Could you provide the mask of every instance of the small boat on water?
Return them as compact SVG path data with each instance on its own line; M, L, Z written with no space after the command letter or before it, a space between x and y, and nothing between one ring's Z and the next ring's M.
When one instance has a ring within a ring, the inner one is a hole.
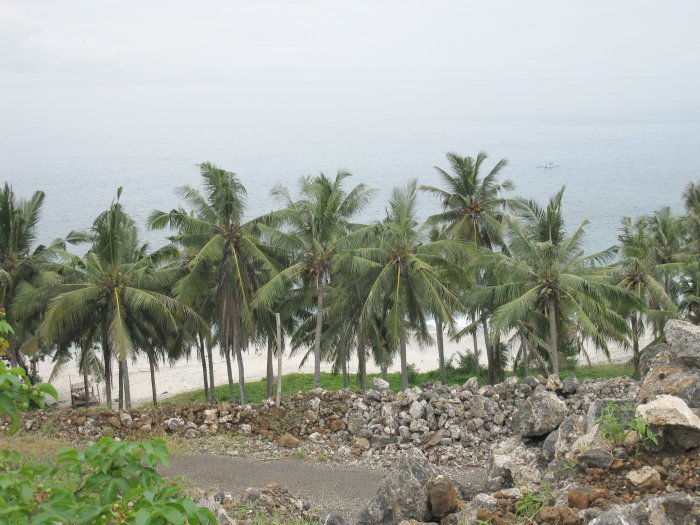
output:
M549 169L551 169L559 167L559 166L557 163L556 165L551 161L550 161L543 165L538 166L538 168Z

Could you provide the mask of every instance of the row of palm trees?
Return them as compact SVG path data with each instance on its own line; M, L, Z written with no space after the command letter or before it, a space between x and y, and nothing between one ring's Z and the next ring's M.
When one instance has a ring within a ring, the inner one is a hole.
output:
M441 375L445 381L444 337L459 339L483 332L490 383L502 380L509 348L516 350L513 366L559 374L561 357L584 356L591 346L606 352L611 342L628 346L637 367L644 333L660 337L665 319L681 316L700 324L700 184L690 184L685 192L686 216L673 216L668 208L634 221L624 217L618 246L587 256L581 248L586 222L569 233L562 218L563 189L543 205L531 200L506 197L513 183L497 180L507 161L501 160L484 175L486 156L464 157L449 153L450 170L437 169L443 186L419 186L415 180L393 190L383 221L362 225L358 220L374 195L363 183L346 189L348 173L301 178L297 195L280 185L271 192L280 209L246 222L246 190L236 175L207 162L201 165L202 190L187 186L177 190L186 207L151 212L148 227L170 230L169 245L154 251L139 240L137 227L120 202L121 188L109 208L97 217L89 231L74 232L48 246L32 247L44 194L38 191L30 200L17 200L7 183L0 197L0 298L16 331L7 356L15 363L28 367L43 355L52 355L58 372L75 352L86 384L90 374L105 379L107 404L112 406L113 361L117 362L118 405L130 407L128 360L140 354L149 358L155 404L155 369L161 363L197 353L207 399L214 400L213 352L216 347L226 360L230 399L235 401L233 361L238 365L238 401L246 403L245 354L253 346L268 348L268 395L272 395L272 357L276 342L276 311L293 350L305 350L314 363L315 386L320 386L321 361L331 362L349 387L349 362L356 357L359 389L366 386L367 358L373 359L384 373L398 354L404 387L408 386L407 344L411 338L432 345L431 320L435 325ZM423 224L418 221L417 196L423 190L438 198L442 209ZM86 253L79 257L71 246L87 246ZM457 320L467 316L467 326L458 331Z

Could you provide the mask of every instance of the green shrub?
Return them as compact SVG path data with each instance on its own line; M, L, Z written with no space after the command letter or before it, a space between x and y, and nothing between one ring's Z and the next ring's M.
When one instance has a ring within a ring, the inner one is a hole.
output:
M416 365L412 363L408 364L407 365L407 374L408 382L412 384L416 383L417 382L418 374L419 373Z
M58 399L57 392L50 384L31 384L24 370L20 367L8 369L4 362L0 360L0 414L4 414L10 417L12 421L8 433L11 435L18 431L21 423L21 410L28 410L31 403L43 409L46 394Z
M0 524L29 524L62 523L81 524L100 523L133 523L141 525L174 523L207 524L217 522L210 510L199 507L183 495L181 488L162 477L156 470L157 465L167 462L168 456L164 440L140 442L116 441L106 436L82 452L72 449L62 449L53 462L38 464L26 463L17 452L3 451L0 460Z
M599 425L601 435L604 439L613 443L622 443L625 439L627 430L634 430L638 435L642 445L647 446L651 443L658 444L658 439L655 433L643 418L638 418L630 419L633 408L612 402L608 402L605 408L602 410L601 415L596 421Z
M478 365L476 357L473 353L463 353L458 351L452 355L449 361L449 366L453 368L459 373L464 374L477 376L486 374L486 368Z
M151 524L215 524L216 519L212 512L199 506L183 495L183 490L176 484L169 482L157 472L156 466L169 460L165 442L161 440L139 442L117 441L106 436L82 452L71 448L61 449L54 460L44 463L27 462L18 452L3 450L0 454L0 525L61 523L66 524L120 523ZM57 398L56 390L49 384L32 385L22 368L9 369L0 360L0 415L8 415L12 421L8 433L15 433L21 425L21 410L26 410L32 401L42 408L46 394Z
M602 438L613 443L619 443L625 440L626 424L627 415L631 412L632 408L612 402L608 402L606 406L602 409L600 417L595 421L599 426Z

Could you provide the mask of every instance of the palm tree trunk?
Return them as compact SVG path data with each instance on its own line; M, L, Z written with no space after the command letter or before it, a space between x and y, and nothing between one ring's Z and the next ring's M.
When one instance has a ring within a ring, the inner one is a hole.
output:
M112 394L111 390L112 386L111 353L109 344L108 327L106 319L102 321L102 344L105 373L105 393L107 406L108 410L112 408Z
M388 366L386 363L382 363L380 367L380 372L382 379L386 380L384 381L388 380Z
M84 397L85 405L86 409L89 405L90 400L89 391L89 386L88 373L85 367L83 371L84 393Z
M227 370L228 378L229 394L231 403L235 403L235 398L233 382L232 368L231 365L230 348L227 346L224 350L226 361Z
M436 331L436 335L438 351L439 361L439 367L441 382L444 386L446 383L445 359L444 350L443 331L443 327L442 323L439 319L435 319Z
M157 407L157 394L155 378L155 369L153 357L150 353L148 356L151 384L153 405Z
M209 374L209 395L210 393L209 402L216 402L216 393L214 380L213 363L213 357L211 344L208 341L206 345L208 362Z
M341 365L343 380L343 388L348 389L349 385L348 360L347 360L345 355L342 355L341 357L342 363L341 361Z
M239 344L235 343L236 351L236 356L238 367L239 388L241 401L241 405L247 404L247 394L246 390L245 381L244 365L242 357L242 351Z
M274 341L268 338L267 351L267 373L266 377L267 395L268 399L272 399L274 392L274 365L273 361Z
M478 347L478 336L476 328L472 333L473 345L473 349L475 361L476 362L477 372L478 373L480 366L479 362L480 354Z
M204 396L206 401L210 401L209 387L208 383L207 368L206 356L204 342L203 338L200 333L198 339L199 345L199 351L201 358L203 378L204 392Z
M484 333L484 338L486 350L488 367L487 373L488 384L492 385L496 383L496 379L497 375L496 370L497 364L494 358L493 349L491 344L490 337L488 329L488 325L485 317L482 321L482 325Z
M366 389L366 379L367 375L366 366L366 355L364 341L362 337L358 336L357 348L358 360L358 373L359 387L362 392Z
M638 379L640 370L639 371L640 351L639 347L638 326L638 318L636 313L633 313L631 319L631 327L633 347L633 353L634 377Z
M400 355L401 367L402 387L405 391L408 387L407 362L406 347L407 345L405 332L400 335Z
M124 372L123 379L124 385L124 389L125 407L128 411L132 408L130 394L130 384L128 368L128 363L126 359L124 359L123 364Z
M316 388L320 387L320 374L321 352L321 341L323 317L323 287L322 278L319 274L316 279L317 305L317 310L315 334L314 347L314 387Z
M550 300L548 306L549 327L550 335L550 353L552 368L552 373L555 377L559 375L558 348L557 342L558 336L555 304L554 300Z
M122 410L124 406L124 399L123 395L124 391L123 386L124 385L123 378L123 370L122 361L118 359L118 410Z

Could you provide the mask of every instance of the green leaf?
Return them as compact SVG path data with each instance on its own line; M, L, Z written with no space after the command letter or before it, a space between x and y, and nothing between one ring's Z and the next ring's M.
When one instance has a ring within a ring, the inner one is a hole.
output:
M147 525L150 523L152 514L150 510L145 508L138 511L134 517L134 521L135 525Z
M154 512L155 515L159 515L165 518L168 523L175 525L183 525L185 522L185 517L182 511L174 505L170 504L166 504Z

